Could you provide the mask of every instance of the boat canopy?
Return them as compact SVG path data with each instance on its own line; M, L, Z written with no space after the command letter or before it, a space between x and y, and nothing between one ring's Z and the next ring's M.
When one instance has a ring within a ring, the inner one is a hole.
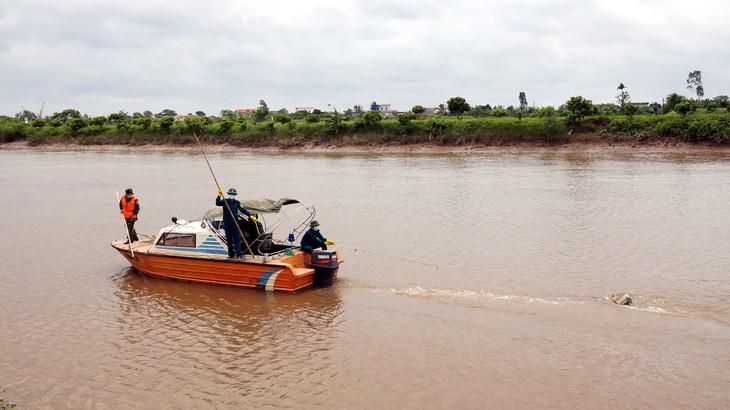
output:
M285 205L300 203L298 200L286 197L277 200L267 199L243 199L239 201L243 207L253 214L270 213L279 213L280 209ZM214 219L222 217L224 207L216 206L216 207L207 211L204 216L204 219Z

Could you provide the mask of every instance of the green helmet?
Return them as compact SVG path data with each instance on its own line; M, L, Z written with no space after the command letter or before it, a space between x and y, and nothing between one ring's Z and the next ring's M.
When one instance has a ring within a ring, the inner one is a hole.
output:
M228 195L237 195L237 192L235 188L230 188L227 192Z
M316 220L312 220L310 224L310 227L320 226L320 223Z

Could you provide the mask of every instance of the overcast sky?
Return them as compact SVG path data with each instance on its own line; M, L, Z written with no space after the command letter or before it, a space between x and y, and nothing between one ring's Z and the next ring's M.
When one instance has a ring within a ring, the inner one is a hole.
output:
M225 0L195 1L119 0L0 0L0 115L14 115L24 109L49 115L71 107L91 116L172 109L180 113L200 111L217 116L223 109L256 108L262 98L272 110L311 106L327 111L329 104L341 111L375 101L403 112L418 104L431 108L459 95L472 105L519 105L518 94L524 90L529 104L558 106L577 94L596 103L615 102L618 83L624 83L633 101L659 102L670 92L694 96L685 86L689 72L701 69L706 98L730 93L730 3L726 0L600 0L488 0L446 1L351 0L267 1Z

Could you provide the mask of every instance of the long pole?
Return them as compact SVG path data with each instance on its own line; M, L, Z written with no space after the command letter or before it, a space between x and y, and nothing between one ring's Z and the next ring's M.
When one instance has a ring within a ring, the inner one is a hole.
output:
M202 153L218 190L221 189L220 185L208 160L207 156L196 132L194 130L193 134ZM239 232L240 236L245 244L251 256L254 257L254 255L238 224L236 224L236 228ZM234 214L229 205L227 201L223 197L223 201L226 209L234 222L238 219ZM236 209L236 214L238 211Z
M122 211L123 221L123 222L127 236L129 247L129 249L131 253L132 258L134 258L134 253L132 247L132 243L129 230L126 221L126 217L125 219L124 215ZM118 191L115 191L117 198L118 201L121 201Z

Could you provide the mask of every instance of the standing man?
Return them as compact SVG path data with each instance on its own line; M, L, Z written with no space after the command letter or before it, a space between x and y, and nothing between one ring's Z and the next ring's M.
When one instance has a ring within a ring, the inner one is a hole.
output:
M223 218L224 228L226 235L226 240L228 247L228 258L233 258L234 250L238 259L242 259L241 240L241 234L237 223L238 219L237 215L239 210L245 214L251 220L256 222L256 218L247 210L241 206L240 202L236 199L237 192L235 188L230 188L227 192L228 198L222 200L222 190L219 186L215 204L223 208Z
M121 212L124 216L126 222L129 235L129 239L124 243L128 245L130 240L133 242L138 241L138 237L134 225L137 220L137 216L140 208L137 197L133 193L133 189L129 188L125 190L125 195L120 199L119 206Z
M301 249L305 252L311 254L313 250L318 248L322 248L322 250L327 250L327 245L335 245L334 241L324 238L319 229L320 223L316 220L312 220L310 224L310 229L306 231L301 241Z

